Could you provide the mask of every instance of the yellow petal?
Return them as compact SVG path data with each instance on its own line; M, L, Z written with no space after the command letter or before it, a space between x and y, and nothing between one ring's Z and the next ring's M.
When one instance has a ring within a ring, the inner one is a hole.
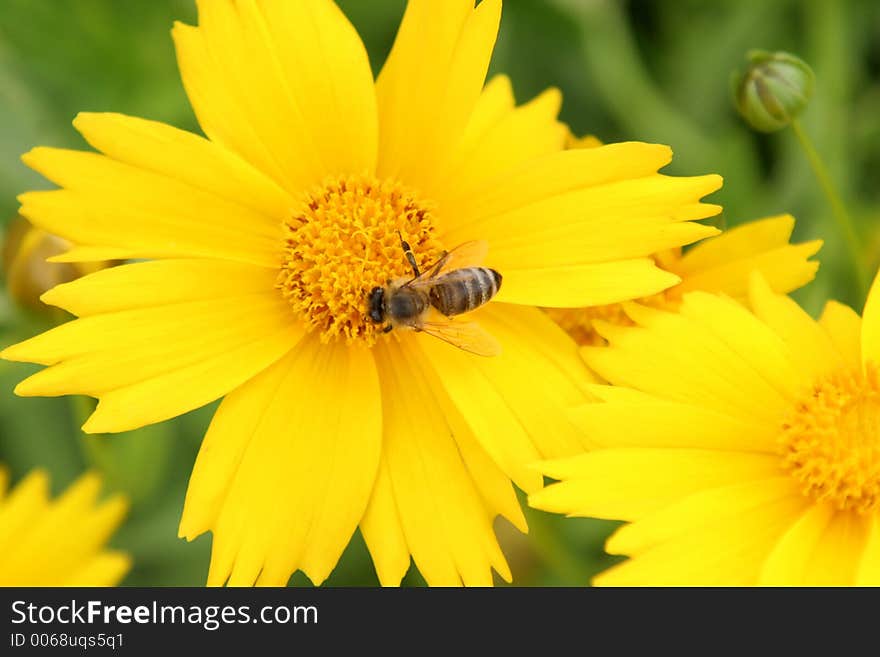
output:
M738 298L747 297L749 276L752 271L759 270L774 292L787 293L803 285L814 278L818 263L807 260L821 247L821 241L813 241L798 245L789 244L795 221L791 215L783 214L749 222L724 232L717 237L703 241L691 249L680 259L669 265L669 269L684 279L680 291L692 290L719 291Z
M425 379L447 421L464 463L483 499L491 521L499 514L523 532L528 532L526 521L509 475L501 468L482 445L482 441L478 440L476 432L472 431L459 406L450 395L444 392L443 371L435 367L434 362L425 355L424 348L416 343L410 343L411 348L408 353ZM503 569L498 571L506 581L510 582L510 574L503 560Z
M132 558L126 553L115 551L106 551L95 556L71 574L65 585L75 587L91 586L96 587L105 587L114 586L119 583L131 568L133 563Z
M561 266L556 266L548 259L547 266L534 269L500 269L503 276L503 284L496 299L503 302L519 304L566 308L602 305L653 295L681 282L678 277L657 267L650 258L603 263Z
M858 514L836 512L830 505L816 504L805 510L780 539L764 563L761 573L760 583L764 585L789 586L847 586L855 583L860 560L866 545L870 523L869 519Z
M744 415L735 416L697 405L666 400L645 394L642 399L607 403L588 403L574 409L569 415L594 445L605 447L671 447L770 452L776 452L777 427Z
M458 195L464 190L479 191L479 188L506 172L514 169L529 161L561 150L565 137L565 126L556 120L563 100L558 89L549 89L527 103L514 109L512 95L503 98L510 101L510 105L503 105L495 98L502 93L496 89L502 85L494 81L485 90L475 110L462 141L449 163L438 176L436 186L441 208L445 195ZM509 87L509 81L503 77L505 92Z
M819 323L826 332L837 350L845 360L848 366L857 370L861 363L861 344L862 318L850 307L832 300L825 304Z
M264 293L274 287L277 273L269 269L228 261L200 260L161 260L119 266L99 271L71 282L59 285L45 293L41 298L44 303L60 307L79 317L139 308L145 308L210 299L219 299Z
M810 381L815 380L832 371L840 365L842 358L824 330L802 309L790 298L774 293L760 274L755 273L751 276L749 301L755 315L773 329L783 340L791 355L792 362L797 365L802 374L799 380Z
M773 506L782 501L791 503L801 496L791 477L779 476L772 478L742 482L698 492L642 518L617 530L606 543L606 551L612 554L637 555L665 542L680 539L690 533L717 530L738 522L743 515L763 515L769 506ZM808 503L802 499L800 507L795 504L791 508L801 508Z
M738 352L747 338L735 338L733 347L725 342L740 329L748 336L764 337L753 320L736 322L714 334L686 315L654 310L634 304L627 307L627 312L639 323L648 328L615 326L595 321L594 326L609 342L610 347L584 348L582 352L590 367L610 383L638 389L668 400L705 407L735 417L755 418L775 426L788 404L787 398L771 382L774 378L765 374L760 363L752 363L752 357L743 358ZM713 310L712 305L698 302L712 298L707 295L694 301L694 312L704 305ZM715 317L735 317L734 313L718 314L716 309ZM764 347L759 341L759 348L763 354Z
M873 362L880 365L880 275L876 276L869 292L862 316L861 351L863 363Z
M316 585L330 574L363 514L374 482L380 455L382 421L378 380L370 351L362 348L349 348L343 344L321 345L313 335L291 354L225 398L209 429L191 477L179 533L189 539L211 528L215 534L208 584L250 585L254 583L283 586L295 570L302 569Z
M871 528L859 566L856 579L855 584L861 586L880 586L880 515L875 513L871 521Z
M387 458L382 456L375 483L368 506L361 521L360 528L369 551L381 585L386 586L399 586L402 579L410 567L410 552L407 544L394 495L387 463Z
M491 568L504 575L510 574L494 534L489 509L474 481L436 396L419 364L419 355L405 339L398 344L378 345L374 348L383 389L384 447L390 481L406 543L418 568L430 585L492 585Z
M701 292L695 292L686 295L679 309L679 313L721 341L769 385L776 393L772 398L779 401L794 399L800 392L798 371L788 354L785 344L776 333L739 303L725 297Z
M22 156L25 163L66 189L25 193L19 197L22 215L41 228L79 244L115 247L131 257L199 256L230 259L275 268L280 258L280 219L262 214L253 209L172 178L116 161L100 154L39 147Z
M678 533L674 538L664 541L633 558L601 574L592 582L597 585L618 586L733 586L755 585L762 561L780 535L803 506L803 500L798 496L787 495L768 500L752 511L742 508L743 504L727 495L726 503L737 506L741 511L725 514L722 522L711 522L699 528Z
M263 293L252 293L123 310L72 321L0 352L3 358L52 365L20 383L15 392L24 396L41 395L87 394L101 399L98 408L83 429L90 432L117 432L160 421L199 407L230 391L287 353L303 334L303 329L295 323L285 302L271 290ZM75 293L68 295L68 300L77 301ZM174 289L175 281L168 282L169 289Z
M269 178L232 152L202 137L158 122L112 113L83 113L77 115L73 125L93 147L119 162L182 182L194 188L246 206L268 217L279 219L287 215L293 203L292 197Z
M356 32L331 0L311 0L300 2L242 0L236 3L226 0L199 1L199 28L176 24L173 33L184 85L203 130L212 139L231 149L294 193L317 183L328 174L352 173L374 169L378 136L376 106L367 54Z
M493 304L478 313L480 324L502 344L502 355L490 358L471 355L428 336L417 336L424 352L439 375L439 382L453 401L482 446L503 471L526 491L538 490L542 483L540 475L527 466L538 459L578 453L583 449L580 433L565 416L564 411L571 405L586 400L584 384L591 376L578 357L576 345L544 314L535 309Z
M473 0L449 0L439 3L429 0L412 0L408 5L392 49L376 84L380 125L380 150L379 175L399 178L429 195L434 189L431 180L451 157L456 146L462 139L481 92L497 34L501 12L501 0L484 0L475 10Z
M448 231L463 230L476 220L495 216L520 209L542 200L578 190L604 186L618 182L650 176L671 161L671 150L666 146L633 142L608 145L597 149L562 151L534 160L527 161L491 184L476 190L462 190L446 197L442 211L444 223Z
M821 239L795 245L785 243L780 246L761 251L757 250L757 243L751 253L740 255L729 254L726 260L720 259L700 270L695 270L685 261L692 251L709 242L721 241L732 232L751 227L749 223L704 242L687 253L682 260L672 264L669 269L684 279L677 291L700 290L723 293L739 299L745 299L748 294L748 282L750 273L754 271L760 272L772 290L779 293L788 293L803 286L814 278L819 266L818 262L808 260L822 247Z
M715 450L659 448L617 448L602 449L566 459L542 462L539 467L542 474L562 481L529 496L529 505L543 510L577 516L587 516L611 519L635 520L699 491L735 483L770 478L779 474L778 456L746 452Z

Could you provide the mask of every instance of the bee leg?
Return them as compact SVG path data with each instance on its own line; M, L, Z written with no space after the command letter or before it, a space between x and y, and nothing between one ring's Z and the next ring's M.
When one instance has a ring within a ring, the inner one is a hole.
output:
M402 235L398 229L398 235L407 260L412 268L415 277L418 278L421 274L409 243L402 239Z
M390 324L389 324L384 327L382 332L385 333L389 333L393 328L394 327Z

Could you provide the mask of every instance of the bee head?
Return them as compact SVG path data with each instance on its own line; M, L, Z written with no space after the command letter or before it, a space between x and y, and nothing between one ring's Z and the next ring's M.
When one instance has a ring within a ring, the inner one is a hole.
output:
M382 323L385 318L384 300L385 292L384 288L380 287L375 287L369 292L368 310L368 314L371 320L375 323Z

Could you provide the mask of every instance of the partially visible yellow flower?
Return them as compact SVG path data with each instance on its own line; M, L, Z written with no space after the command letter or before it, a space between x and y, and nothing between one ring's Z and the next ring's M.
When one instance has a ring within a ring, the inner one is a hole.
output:
M678 314L629 303L625 309L637 326L627 328L597 321L597 329L610 346L583 348L589 365L614 386L593 386L598 402L579 407L572 418L600 448L579 456L543 463L541 472L561 481L530 497L532 506L554 512L630 521L608 540L607 551L632 557L595 578L599 585L880 585L880 276L874 283L862 319L848 307L831 301L816 322L788 297L775 293L757 273L749 287L749 308L724 296L695 291L685 296Z
M679 283L657 294L639 300L642 304L673 310L680 305L683 294L696 290L723 293L739 300L745 300L750 272L759 271L774 291L787 294L814 279L819 263L809 259L821 248L822 240L814 240L797 244L789 243L795 221L792 216L785 214L760 219L744 224L703 241L684 252L679 248L656 253L654 257L658 267L678 277ZM557 308L546 309L549 315L581 345L602 345L605 341L592 325L598 320L624 325L632 324L620 303L599 306L567 309Z
M191 477L179 531L187 539L214 532L209 584L283 584L300 568L317 584L325 580L359 525L382 583L398 585L413 561L430 585L492 584L492 569L508 580L512 576L494 534L493 518L501 514L522 530L527 528L511 482L532 491L543 484L529 462L582 451L581 435L560 411L584 399L588 374L573 342L537 307L609 303L659 292L677 281L649 258L657 250L682 246L719 232L696 221L720 210L699 200L722 184L719 176L672 177L657 173L672 157L666 146L631 142L578 151L564 149L565 129L557 120L562 95L552 89L518 107L506 76L484 83L502 14L498 0L411 0L390 54L376 81L361 40L344 15L330 0L202 1L198 27L176 24L173 33L184 85L207 139L154 122L113 114L79 114L74 124L101 154L37 147L24 160L63 189L22 195L22 214L75 243L67 261L114 257L152 259L95 274L51 290L43 299L75 313L80 319L3 351L2 357L49 365L16 387L21 395L89 394L101 400L83 430L113 433L164 420L224 397L205 438ZM504 276L499 295L468 318L500 342L503 354L490 358L469 354L421 332L398 330L387 333L367 315L372 288L412 273L399 244L403 235L422 269L462 242L485 241L490 265Z
M126 553L105 549L105 544L124 518L128 506L123 496L115 495L98 503L101 481L95 473L84 474L56 499L50 499L49 480L46 471L34 470L9 491L9 473L0 466L0 586L112 586L118 584L130 569L131 559Z
M18 216L9 224L3 237L2 250L2 269L10 297L23 306L38 310L46 307L40 300L41 295L58 284L65 283L116 264L111 261L81 262L52 262L51 259L68 251L72 246L71 242L32 225L24 217Z

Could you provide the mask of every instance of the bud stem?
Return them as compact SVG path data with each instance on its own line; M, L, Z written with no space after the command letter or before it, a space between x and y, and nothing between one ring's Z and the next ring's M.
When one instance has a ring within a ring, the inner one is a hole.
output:
M856 228L835 186L823 161L802 126L799 120L792 119L790 125L803 150L817 180L832 209L832 213L849 251L862 296L866 295L869 285L869 276L865 263L861 246Z

